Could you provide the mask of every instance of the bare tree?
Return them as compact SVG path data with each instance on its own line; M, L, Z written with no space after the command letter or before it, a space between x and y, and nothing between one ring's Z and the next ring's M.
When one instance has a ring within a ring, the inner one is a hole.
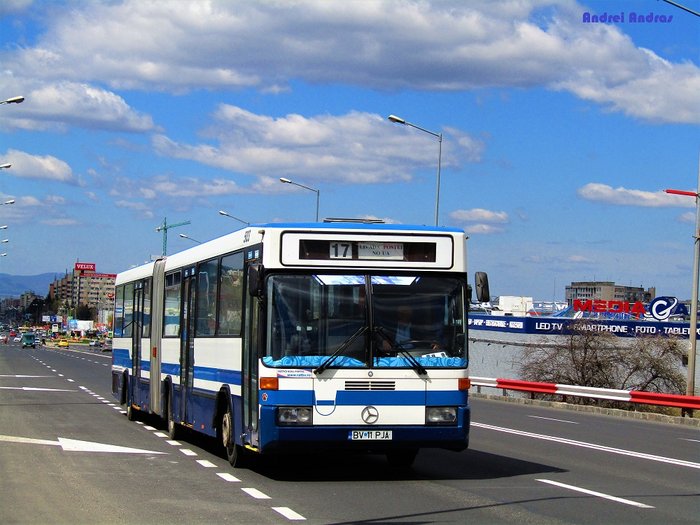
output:
M636 390L679 394L685 392L685 379L679 366L685 353L684 345L678 339L663 337L638 337L631 342L622 340L608 332L595 330L596 324L581 320L572 322L557 341L548 340L526 348L521 361L521 374L524 380L613 389ZM588 399L579 399L579 403L590 403Z

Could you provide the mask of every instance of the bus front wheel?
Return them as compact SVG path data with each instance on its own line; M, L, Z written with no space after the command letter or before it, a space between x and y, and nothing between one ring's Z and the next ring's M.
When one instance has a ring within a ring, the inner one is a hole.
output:
M242 466L243 460L242 461L243 452L242 447L235 443L233 419L230 407L228 407L221 420L221 436L222 444L225 450L228 461L234 467L238 467Z

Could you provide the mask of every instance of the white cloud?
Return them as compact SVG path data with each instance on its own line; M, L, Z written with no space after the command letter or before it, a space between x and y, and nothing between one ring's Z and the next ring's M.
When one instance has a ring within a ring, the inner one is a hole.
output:
M464 229L467 234L481 234L486 235L502 233L504 231L502 227L492 225L488 224L474 224L472 225L467 225Z
M582 199L609 204L627 206L652 207L688 207L695 206L695 200L691 197L667 194L660 190L653 192L641 190L629 189L622 187L614 188L608 185L600 183L588 183L577 190L577 193Z
M620 25L582 23L582 14L591 8L565 0L506 2L444 2L400 1L352 2L323 0L300 2L252 2L245 0L221 2L180 2L128 0L121 2L86 2L78 9L47 9L48 28L35 45L3 52L1 57L5 70L11 72L14 84L42 83L37 92L49 96L52 89L84 91L90 101L119 124L137 130L152 126L148 118L129 110L113 112L118 101L103 100L110 94L99 88L81 87L87 82L104 83L112 89L148 89L176 93L197 89L229 89L255 87L266 93L285 91L295 79L317 84L347 84L373 89L455 91L487 87L543 87L567 91L612 110L650 121L700 123L700 107L695 96L700 90L700 69L696 64L671 62L635 44ZM10 80L0 80L0 86L7 88ZM98 111L93 126L102 121ZM315 135L296 138L315 140Z
M12 166L7 172L8 175L29 179L51 180L71 184L77 184L78 182L69 165L64 161L50 155L42 156L34 155L18 150L10 149L2 157L4 161L12 164Z
M503 224L509 222L509 218L507 213L503 211L493 211L479 208L475 208L470 210L457 210L450 213L450 217L454 220L462 222L479 222Z
M506 211L493 211L480 208L475 208L468 210L457 210L450 212L449 216L451 220L464 226L464 229L467 234L481 234L485 235L498 234L504 232L503 225L509 223L509 217Z
M246 174L256 174L258 181L249 189L280 191L278 177L299 178L310 184L326 180L336 183L366 184L404 182L411 179L411 173L418 169L434 169L437 163L437 141L402 126L398 127L380 115L352 111L343 115L319 115L307 117L291 114L276 118L265 115L259 115L232 105L221 105L214 116L214 122L202 135L213 143L191 145L176 142L164 135L155 135L151 142L159 154L170 157L193 160L210 166ZM443 150L443 166L457 166L462 163L480 157L483 146L479 140L469 138L467 133L451 130L459 139L452 141L452 133L444 138L451 145Z

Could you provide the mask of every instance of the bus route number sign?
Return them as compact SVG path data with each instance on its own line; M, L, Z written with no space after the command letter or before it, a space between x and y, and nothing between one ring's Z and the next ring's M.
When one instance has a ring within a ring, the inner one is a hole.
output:
M337 241L329 243L329 259L351 260L355 258L362 260L403 260L404 256L404 247L403 243L380 242L356 242L356 251L352 249L354 243Z
M349 440L392 440L392 430L351 430L349 433Z

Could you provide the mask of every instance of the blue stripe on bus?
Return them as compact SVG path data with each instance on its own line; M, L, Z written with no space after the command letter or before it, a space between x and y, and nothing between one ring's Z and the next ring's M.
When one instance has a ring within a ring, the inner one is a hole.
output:
M294 390L272 391L266 390L261 392L260 403L264 405L302 405L331 406L336 405L341 406L378 405L409 406L458 406L467 405L467 391L341 391L336 392L335 399L316 399L313 390ZM262 399L264 394L267 399Z
M194 366L194 375L195 379L217 382L235 385L241 385L241 371L220 369L209 367ZM131 368L132 364L129 349L114 348L112 361L114 365L126 368ZM161 372L166 375L179 376L181 371L181 366L177 363L161 363ZM149 360L143 360L140 362L141 370L151 372L151 364Z
M130 353L128 349L113 348L112 355L112 361L114 365L123 367L127 368L131 366L131 360L129 355Z

